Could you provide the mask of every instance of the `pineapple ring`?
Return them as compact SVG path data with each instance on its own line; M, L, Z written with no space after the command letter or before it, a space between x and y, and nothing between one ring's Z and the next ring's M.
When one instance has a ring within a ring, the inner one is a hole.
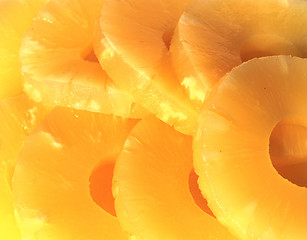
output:
M255 59L241 65L225 77L209 97L200 115L199 123L194 142L194 166L199 178L200 189L207 199L210 207L218 220L229 228L235 231L237 235L243 239L260 239L281 240L292 239L301 240L306 239L307 234L306 221L307 203L307 187L301 187L282 177L273 166L270 158L272 135L276 134L275 127L289 118L304 129L307 125L307 107L306 103L307 81L307 60L295 57L283 56ZM306 174L306 157L304 160L305 172L300 174L303 179ZM301 136L298 140L306 142L306 135ZM303 149L307 153L305 145Z
M19 95L22 91L22 85L18 54L20 48L22 35L28 30L37 12L45 5L48 0L0 0L0 31L1 35L0 42L0 51L1 55L0 60L0 99L2 99Z
M195 182L190 178L193 177L192 137L184 135L176 131L171 127L154 117L149 117L140 121L133 129L127 139L115 166L113 181L113 191L115 199L115 206L119 221L124 230L128 232L137 239L146 239L150 240L161 239L174 239L178 240L197 239L236 240L237 238L230 234L228 230L218 223L216 219L211 216L211 212L201 194L197 197L197 193L198 187L195 174Z
M13 178L13 193L16 206L16 215L23 239L59 239L63 240L80 239L128 239L126 234L122 231L116 217L112 215L111 209L114 199L107 197L112 196L111 191L112 172L107 172L113 168L108 167L113 164L129 132L137 121L108 115L64 108L56 108L48 115L28 138L20 154ZM98 204L99 196L94 192L103 194L104 206ZM106 183L109 188L110 195L104 188ZM105 172L104 176L98 175Z
M185 11L180 20L171 45L171 53L175 68L183 86L189 89L193 88L197 85L205 97L218 80L222 77L234 67L252 58L265 56L278 55L306 56L307 48L307 1L302 1L262 0L254 1L230 0L226 1L222 0L207 0L205 1L198 1Z
M22 147L25 140L36 126L51 110L29 100L25 93L18 96L1 100L0 103L0 113L1 117L0 134L0 181L0 239L13 240L21 239L14 215L15 208L13 198L11 186L12 186L12 178L19 152Z
M101 13L100 22L100 31L99 36L104 36L103 38L97 37L94 46L95 52L103 67L108 74L120 89L132 95L135 102L139 104L165 122L174 127L179 131L183 133L192 135L196 125L197 113L194 105L190 100L181 86L173 69L169 55L169 46L174 30L181 15L186 8L192 4L195 0L115 0L105 0Z
M24 77L24 91L35 101L51 105L70 107L77 109L116 115L126 117L138 118L148 114L142 107L136 106L132 99L132 97L118 90L113 82L102 68L99 63L94 53L93 46L93 40L96 30L96 21L98 20L104 0L91 0L87 1L71 0L64 1L60 0L50 0L50 2L41 9L32 23L30 30L23 37L20 52L21 71Z

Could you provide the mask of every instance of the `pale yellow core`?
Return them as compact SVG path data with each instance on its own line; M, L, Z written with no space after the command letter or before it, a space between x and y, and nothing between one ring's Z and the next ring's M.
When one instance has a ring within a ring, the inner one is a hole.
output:
M284 119L277 124L273 130L270 137L270 143L269 150L272 163L275 168L280 175L291 182L299 186L303 187L307 187L307 118L297 117L292 117Z
M250 38L246 41L244 43L241 49L240 54L242 62L244 62L254 58L265 57L263 56L284 55L300 56L302 55L295 45L287 40L283 38L276 35L268 34L258 34L260 35L255 35Z

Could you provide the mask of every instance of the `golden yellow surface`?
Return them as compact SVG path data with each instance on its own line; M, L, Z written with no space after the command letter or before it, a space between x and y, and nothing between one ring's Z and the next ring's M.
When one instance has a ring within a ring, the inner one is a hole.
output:
M192 137L181 134L166 124L156 118L150 117L140 121L131 132L117 161L115 167L113 182L113 193L115 197L115 206L118 217L123 228L137 239L146 239L150 240L163 239L177 240L196 239L222 239L233 240L237 239L230 234L214 217L212 217L204 199L192 197L197 194L197 182L192 182L188 180L193 172L192 147Z
M289 55L302 57L306 57L307 45L306 37L307 21L307 1L261 0L253 1L235 0L205 0L196 2L182 14L175 33L173 37L170 51L175 68L181 84L191 92L194 86L197 86L203 101L211 89L224 75L243 62L253 58L275 55ZM187 86L186 82L187 77L193 82Z
M306 134L297 135L298 130L291 130L292 137L287 137L286 147L278 147L280 153L276 156L276 145L281 143L283 134L289 134L288 129L291 125L305 129L306 124L307 110L306 100L307 84L306 78L307 72L307 60L288 56L278 56L252 60L236 68L221 82L205 104L199 119L199 124L194 143L194 166L196 171L200 176L199 180L200 188L207 199L211 209L219 221L237 234L241 239L257 239L286 240L291 239L302 240L306 238L307 234L305 223L307 207L306 203L307 193L306 185L300 186L296 185L295 181L306 179L304 171L302 167L306 169L306 158L301 161L301 168L293 168L295 172L288 175L289 179L281 175L274 166L283 165L296 166L285 158L289 149L292 159L296 159L298 155L304 152L304 148L298 142L306 142ZM279 130L273 132L276 126L290 117L293 119ZM273 156L278 158L272 163ZM281 150L285 151L284 156ZM292 181L291 177L296 176Z
M130 130L137 120L127 120L109 115L94 113L66 108L55 108L41 123L38 127L27 139L19 157L13 179L13 192L16 205L17 218L21 231L22 236L26 239L44 240L49 239L69 240L74 239L128 239L120 227L117 218L113 216L109 206L100 206L94 202L98 199L94 192L100 192L102 198L113 204L113 200L106 196L107 192L102 192L95 184L102 187L107 183L103 181L96 183L92 173L114 162ZM107 172L109 176L109 182L112 178L112 172ZM98 177L97 181L105 179Z
M45 5L48 0L1 0L0 3L0 64L0 99L15 96L22 92L22 82L19 64L19 50L20 48L22 35L28 30L35 16L41 7Z
M25 92L34 100L48 105L70 107L75 109L86 110L129 117L140 117L147 113L141 108L136 108L131 96L118 90L113 82L101 67L93 51L92 41L95 35L95 25L100 13L104 0L91 0L87 1L71 0L67 1L57 0L52 0L43 8L40 11L32 23L30 31L23 35L23 40L20 51L20 55L21 69L25 83L24 88Z
M12 185L12 177L20 150L22 147L25 140L40 121L50 110L50 109L37 104L30 100L23 94L16 97L0 101L0 113L1 117L0 132L0 197L0 239L16 240L20 239L19 230L16 226L15 217L15 206L13 200L11 185Z
M194 0L187 0L173 1L165 0L161 1L151 0L118 1L106 0L103 6L100 19L100 26L103 38L99 40L103 48L96 50L97 55L103 67L120 89L124 90L133 96L135 101L162 120L170 125L174 125L177 130L188 134L192 134L195 127L197 115L195 107L184 90L180 85L176 75L173 69L168 50L173 32L179 18L182 13Z

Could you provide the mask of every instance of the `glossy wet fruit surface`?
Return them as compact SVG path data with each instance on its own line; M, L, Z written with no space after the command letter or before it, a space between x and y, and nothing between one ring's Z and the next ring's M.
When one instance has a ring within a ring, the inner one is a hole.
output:
M99 17L101 8L104 0L91 0L86 2L75 0L64 1L56 0L52 0L43 8L42 8L32 23L30 30L23 37L20 53L21 69L24 76L24 88L26 93L34 100L52 106L56 105L78 109L117 115L138 117L142 117L142 110L138 111L135 107L130 96L118 90L113 82L107 74L101 67L93 51L93 40L95 32L95 24Z
M306 1L290 1L268 0L252 1L232 0L228 1L218 0L209 0L205 1L198 1L184 12L179 21L176 31L172 40L171 51L173 61L182 85L188 89L192 89L196 86L202 90L203 95L207 95L211 88L223 76L241 63L253 58L276 55L289 55L302 57L306 57L307 44L306 39L307 34L306 30L307 9L307 5Z
M0 51L1 55L0 60L0 99L16 96L22 92L22 82L19 61L19 51L23 34L29 29L33 19L41 7L42 8L49 0L1 0L0 3Z
M21 152L14 175L13 192L16 203L17 217L23 236L38 239L75 239L81 236L82 239L127 239L125 233L120 229L117 218L95 203L92 192L99 191L93 184L105 185L108 179L91 179L94 170L113 163L117 156L127 135L135 123L135 120L127 120L108 115L93 113L62 108L57 108L49 114L27 140ZM112 180L112 170L109 175L109 180ZM104 201L111 201L106 195Z
M0 0L0 234L0 240L129 240L233 240L305 240L307 236L306 226L307 172L307 115L306 94L307 90L306 35L307 2L302 0L115 0Z
M134 100L163 121L171 125L174 125L176 129L184 133L193 134L194 127L196 122L196 114L195 107L180 85L171 63L169 55L169 46L173 31L181 14L194 0L167 1L141 0L128 1L110 0L106 0L101 12L100 25L100 31L104 37L98 40L98 47L97 54L103 67L120 89L129 93L134 97Z
M36 126L48 113L51 109L43 106L32 101L24 94L15 97L1 100L0 105L1 124L0 127L0 196L1 194L0 203L0 238L11 240L17 240L21 239L18 227L16 226L15 215L14 217L15 209L11 187L12 185L12 178L19 153L26 139L31 133Z
M307 84L306 79L306 60L292 57L279 56L253 60L234 69L219 85L209 98L199 118L199 125L194 144L194 164L197 172L200 176L199 184L203 194L207 197L209 205L219 221L234 231L243 239L304 239L307 234L305 224L307 206L306 202L307 192L306 185L302 185L306 175L306 157L297 162L301 167L295 167L297 156L305 152L305 147L298 143L306 142L306 136L302 130L306 125L307 110L306 99ZM275 148L287 132L294 137L287 136L287 141L284 148ZM278 173L274 166L280 166L288 175ZM291 151L283 153L282 149ZM280 150L276 156L276 149ZM296 185L297 181L301 186ZM290 133L288 128L292 128Z
M227 229L222 227L213 216L204 199L193 197L197 195L197 179L193 179L192 150L192 137L181 134L156 118L151 117L141 120L132 131L126 141L123 150L120 155L115 166L113 185L113 191L115 198L115 205L120 222L123 228L138 239L205 239L211 237L215 239L237 239L229 233Z

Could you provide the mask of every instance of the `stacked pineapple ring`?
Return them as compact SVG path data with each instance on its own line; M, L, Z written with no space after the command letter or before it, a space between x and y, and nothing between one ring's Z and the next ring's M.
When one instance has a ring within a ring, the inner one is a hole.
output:
M289 158L282 158L283 148L278 146L279 156L275 163L287 166L294 171L293 178L285 179L276 170L271 161L270 152L274 152L275 141L283 140L276 137L271 137L272 133L287 131L288 126L296 126L296 128L288 128L292 131L301 132L307 125L307 108L306 104L307 80L307 60L283 56L278 56L253 60L235 69L229 74L220 83L206 103L200 116L198 129L194 142L194 166L200 177L199 181L200 187L207 198L210 206L219 221L234 231L243 239L295 239L299 240L307 238L307 230L305 226L307 206L306 202L307 196L306 182L300 181L305 179L307 161L304 157L307 152L306 145L292 150ZM307 135L303 133L292 144L306 141ZM298 153L303 155L300 165L296 166L295 157ZM274 131L281 121L283 130ZM302 186L295 185L294 181L301 182Z
M27 0L22 1L0 0L0 31L1 35L0 44L0 50L1 54L0 63L0 99L15 96L22 92L22 83L19 63L18 54L20 48L22 35L30 26L34 17L37 13L49 0ZM16 16L23 16L22 21Z
M1 128L1 162L10 164L9 171L3 165L0 172L5 197L2 202L9 207L4 213L0 207L1 227L0 238L15 240L33 238L40 240L51 239L176 239L223 239L300 240L306 238L306 168L307 109L305 103L307 65L306 60L285 56L249 59L269 55L289 54L302 57L306 55L305 15L307 2L297 0L242 1L200 0L163 0L159 1L129 0L51 0L40 11L23 37L20 52L22 79L7 71L5 76L15 80L14 91L4 86L4 94L20 93L20 81L24 81L24 91L35 103L22 94L6 107L15 111L2 111L9 116L4 121L15 120ZM39 7L30 0L10 0L36 7L27 19L28 28L33 14L48 1L42 0ZM205 199L200 195L192 164L200 177L198 181L201 191L207 199L212 212L207 208ZM9 233L16 226L13 214L15 208L21 235ZM2 144L7 139L10 143L17 133L22 131L22 138L14 144ZM27 109L25 118L13 109L17 102L18 109ZM16 55L18 46L12 42L14 63L18 62ZM24 26L18 29L17 43L21 41ZM13 160L7 161L4 154L13 151ZM296 27L289 27L294 17L300 22ZM62 107L55 108L47 117L43 116L57 105ZM143 118L139 122L126 117Z
M180 85L172 65L169 50L172 34L181 15L186 8L192 4L196 0L163 0L159 1L153 0L138 0L134 1L106 0L102 8L99 24L103 38L98 38L99 43L96 49L97 55L103 67L120 89L131 94L136 102L163 121L174 126L177 130L186 134L192 134L195 128L197 113L194 104Z
M84 239L128 239L125 232L121 230L116 217L112 215L112 209L113 199L108 196L106 191L98 194L99 190L95 185L99 184L101 188L108 183L107 179L94 177L97 169L105 168L104 175L109 176L108 165L113 164L129 132L137 121L103 114L57 107L53 110L40 124L26 141L19 158L13 180L13 192L16 205L16 214L22 236L26 239L57 239L66 240L79 238ZM95 203L97 195L105 201L101 208ZM73 127L68 131L68 126ZM101 179L103 181L95 183Z
M115 205L119 220L125 230L136 237L136 239L175 239L179 240L192 239L209 239L213 236L217 239L237 240L237 238L233 236L212 217L209 210L204 201L197 200L194 196L197 195L197 182L193 183L189 178L193 169L192 152L192 137L184 135L175 130L166 124L153 117L149 117L140 121L131 132L115 165L113 188L115 200ZM139 185L140 181L143 185Z
M54 106L56 105L78 109L119 115L127 117L141 117L146 115L146 111L142 108L134 104L132 97L117 89L108 75L101 67L94 53L93 46L93 41L96 30L96 22L99 17L101 8L104 2L103 0L91 0L86 2L75 0L66 1L56 0L52 0L45 5L37 15L29 29L23 36L20 52L21 69L24 80L24 91L35 101L42 102L47 105Z
M294 0L295 1L263 0L254 1L230 0L226 1L222 0L209 0L205 1L198 1L185 11L179 21L172 43L171 48L172 58L178 75L183 86L189 88L196 85L202 90L203 95L207 95L216 82L234 67L251 58L275 55L290 55L302 57L306 57L307 47L306 37L307 17L305 13L307 5L306 1Z

